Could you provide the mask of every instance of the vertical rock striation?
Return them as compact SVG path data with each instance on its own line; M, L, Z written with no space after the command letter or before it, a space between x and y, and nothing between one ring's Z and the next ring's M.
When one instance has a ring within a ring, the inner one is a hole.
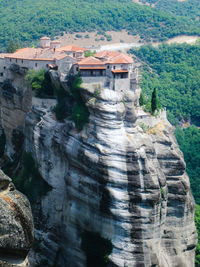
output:
M87 266L88 256L83 247L83 236L88 233L97 233L103 238L110 240L112 245L112 251L108 258L108 266L131 267L194 267L194 255L197 238L194 222L194 201L190 191L190 185L188 177L185 171L185 163L174 136L173 128L162 113L156 118L147 114L140 115L137 107L140 91L139 87L133 92L122 88L123 93L103 88L98 95L92 85L81 90L90 112L90 120L81 132L77 132L72 121L66 119L62 124L55 120L55 116L52 112L51 101L33 99L31 112L27 113L30 109L31 92L22 81L20 74L14 73L10 80L2 85L0 97L1 101L1 125L6 135L7 144L6 151L9 156L15 155L21 148L17 144L23 145L25 138L25 150L32 153L43 178L52 188L45 196L41 197L33 207L35 220L35 233L37 248L28 256L32 266L53 266L82 267ZM9 178L0 172L0 203L2 211L0 218L1 222L0 256L1 266L26 266L24 260L32 242L33 229L28 201L13 186ZM93 246L97 248L97 242L93 242Z
M42 214L42 222L36 219L36 236L40 243L42 253L35 258L43 257L51 265L56 264L61 266L76 267L86 266L87 257L82 248L82 236L85 231L99 233L101 237L112 241L112 252L109 256L108 266L153 267L189 267L194 266L194 255L197 238L194 222L194 201L190 191L189 179L185 171L185 165L183 156L179 149L173 133L173 128L163 116L155 118L147 114L145 118L138 117L136 105L139 95L133 92L118 93L108 89L103 89L97 96L92 89L82 89L82 93L87 103L90 113L90 121L81 132L77 132L72 122L66 120L62 123L57 122L49 109L38 108L27 116L25 132L26 140L26 150L32 152L38 164L41 175L53 188L41 201L35 208L35 214Z

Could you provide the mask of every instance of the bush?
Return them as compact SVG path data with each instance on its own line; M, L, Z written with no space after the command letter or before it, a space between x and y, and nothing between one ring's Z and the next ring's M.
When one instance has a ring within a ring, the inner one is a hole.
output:
M26 76L25 75L25 80L29 82L30 83L32 88L35 92L35 94L37 97L54 96L54 88L51 81L49 73L44 70L29 70Z
M107 41L111 41L112 40L112 36L110 35L106 35L106 37Z
M73 108L72 113L72 117L71 117L74 122L75 122L75 127L76 125L77 130L81 131L82 130L84 125L89 122L89 112L86 106L82 103L76 103L74 107Z
M78 34L76 34L75 37L78 38L82 38L82 35Z
M84 54L85 57L94 56L95 53L96 55L96 51L86 51Z

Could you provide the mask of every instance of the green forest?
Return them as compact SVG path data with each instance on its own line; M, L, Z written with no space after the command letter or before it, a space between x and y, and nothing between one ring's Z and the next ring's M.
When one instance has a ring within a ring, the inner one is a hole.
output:
M1 15L0 22L0 46L1 50L8 45L10 40L14 40L22 46L29 44L36 45L38 40L41 36L46 35L53 37L66 32L90 31L99 30L101 31L126 29L130 34L134 35L139 34L141 38L147 41L154 40L158 40L163 41L167 39L181 34L200 35L199 21L186 16L179 16L165 10L158 10L145 5L139 5L130 0L81 0L77 1L61 0L57 1L47 0L40 1L22 0L15 1L13 0L0 1L0 11Z
M183 16L192 18L198 20L198 19L200 16L200 1L198 0L189 0L181 2L179 2L176 0L163 0L159 1L155 0L141 0L141 2L146 3L155 4L155 8L161 10L165 11L167 8L167 11L171 13L179 16Z
M176 44L170 45L164 44L156 48L150 45L141 47L140 49L131 49L130 52L134 54L143 64L143 77L141 82L141 86L144 93L149 97L154 87L158 88L158 94L164 107L167 107L168 114L168 118L173 125L178 125L180 121L190 121L194 124L199 125L200 121L200 45L194 45L184 44L180 45Z

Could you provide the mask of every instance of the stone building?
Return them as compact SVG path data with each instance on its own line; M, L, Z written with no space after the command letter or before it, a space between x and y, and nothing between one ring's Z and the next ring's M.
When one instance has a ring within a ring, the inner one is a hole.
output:
M42 37L40 40L40 47L34 48L29 47L20 49L13 53L4 53L0 54L0 82L3 82L6 78L10 78L11 72L13 69L17 70L21 73L26 73L30 69L34 69L38 70L45 69L45 70L54 69L58 70L61 74L65 74L69 73L70 69L71 69L73 64L84 57L84 53L87 49L76 46L70 46L72 45L61 47L61 43L57 40L52 41L47 37Z
M6 79L12 79L13 73L26 74L29 69L39 70L43 69L47 70L52 69L57 70L62 80L65 80L67 76L70 72L74 74L80 73L84 83L92 84L93 83L98 84L102 87L118 91L126 90L136 90L138 86L138 70L136 65L131 57L125 54L114 51L102 51L97 53L93 56L85 57L84 54L87 49L72 45L61 47L61 43L57 40L51 41L49 37L42 37L40 40L40 47L37 48L31 47L22 48L13 53L5 53L0 54L0 82L2 82Z
M122 91L125 87L127 91L128 90L136 90L138 85L138 70L136 65L131 57L125 54L113 51L104 51L97 53L93 56L88 57L81 60L75 63L74 64L74 72L76 75L79 71L84 83L96 84L97 82L101 86L107 88L118 91Z

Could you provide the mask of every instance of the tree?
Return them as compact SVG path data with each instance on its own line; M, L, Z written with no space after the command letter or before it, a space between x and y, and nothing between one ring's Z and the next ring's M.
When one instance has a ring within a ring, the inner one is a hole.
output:
M18 49L20 48L18 43L15 43L12 39L8 44L7 49L6 47L6 52L9 53L13 53Z
M145 104L145 98L142 92L141 92L139 100L139 105L142 106Z
M152 93L151 102L151 113L154 114L156 110L160 109L159 108L159 103L157 94L157 90L155 87Z

